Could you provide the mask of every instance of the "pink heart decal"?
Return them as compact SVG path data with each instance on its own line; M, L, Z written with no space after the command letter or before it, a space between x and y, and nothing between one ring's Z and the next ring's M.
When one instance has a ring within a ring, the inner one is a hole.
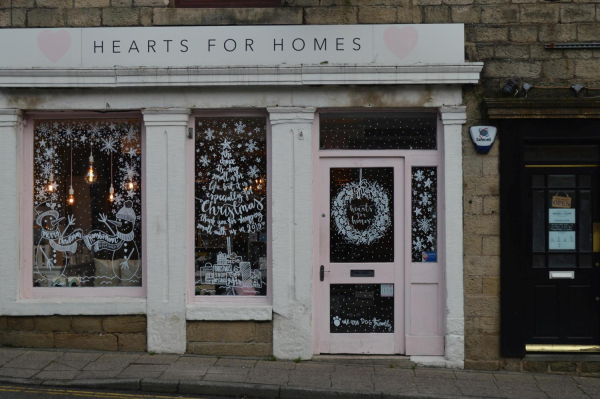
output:
M419 35L417 29L411 26L401 28L395 27L388 27L384 32L383 37L386 47L401 60L405 58L417 45Z
M46 57L54 63L60 60L68 51L72 43L71 35L68 31L64 30L53 32L49 30L43 30L38 36L37 44L39 48Z

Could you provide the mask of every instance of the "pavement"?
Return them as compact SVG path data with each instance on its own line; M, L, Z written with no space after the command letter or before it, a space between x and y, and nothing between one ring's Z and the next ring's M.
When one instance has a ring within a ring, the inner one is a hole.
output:
M191 395L273 399L321 398L394 399L505 398L534 399L600 399L600 379L582 376L509 372L483 372L416 367L401 368L382 365L372 366L306 361L299 362L241 358L226 358L183 355L153 355L146 353L114 353L87 351L38 350L0 348L0 383L13 387L36 386L40 389L44 388L129 391Z

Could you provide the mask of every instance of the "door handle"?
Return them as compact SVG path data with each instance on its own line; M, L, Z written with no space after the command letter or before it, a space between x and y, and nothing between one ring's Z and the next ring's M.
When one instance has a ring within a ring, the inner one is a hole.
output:
M325 265L321 265L320 268L320 281L324 281L324 277L326 272L329 273L329 271L325 271L324 266Z

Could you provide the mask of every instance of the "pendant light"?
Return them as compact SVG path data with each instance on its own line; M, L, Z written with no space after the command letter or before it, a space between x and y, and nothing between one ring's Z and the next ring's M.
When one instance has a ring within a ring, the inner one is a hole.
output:
M110 174L111 181L111 185L109 191L109 198L108 198L111 203L114 201L114 196L113 177L113 170L112 155L112 151L110 155L111 157L111 161L110 159L111 167L111 176Z
M90 184L94 184L97 180L97 176L93 168L94 160L92 149L93 148L91 142L90 143L90 149L89 164L89 168L85 178L86 183L92 185Z
M73 152L72 139L71 141L70 149L71 165L71 169L70 184L69 195L67 199L68 206L69 205L73 205L75 202L74 191L72 186L73 174Z

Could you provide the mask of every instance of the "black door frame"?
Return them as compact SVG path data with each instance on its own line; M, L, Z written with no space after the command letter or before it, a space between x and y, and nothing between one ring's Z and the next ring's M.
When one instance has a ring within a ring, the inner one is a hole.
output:
M524 149L526 143L551 143L564 145L577 144L600 144L600 119L515 119L515 120L499 120L500 170L501 264L501 354L505 357L523 357L526 352L526 307L522 305L526 299L526 282L522 275L520 257L523 252L522 228L521 224L524 216L522 197L527 192L526 181L523 177L525 168ZM580 163L573 159L573 163Z

